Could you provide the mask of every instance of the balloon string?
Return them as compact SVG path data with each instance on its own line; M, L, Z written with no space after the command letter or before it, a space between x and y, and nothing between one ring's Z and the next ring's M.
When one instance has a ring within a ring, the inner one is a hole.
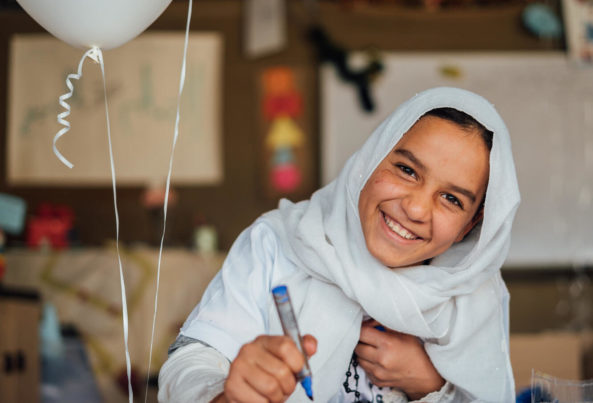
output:
M70 105L65 101L72 97L74 89L71 80L79 80L82 75L82 69L84 61L88 57L98 63L101 52L99 48L93 47L84 54L79 63L77 73L69 74L66 79L66 85L70 91L64 94L59 97L59 104L66 110L57 115L57 122L63 126L54 137L53 142L53 150L58 159L69 168L73 168L73 164L64 157L59 151L56 146L57 140L67 132L69 131L71 127L69 122L65 118L69 116L71 111Z
M120 282L121 288L122 310L122 315L124 339L128 385L128 391L129 403L133 403L133 392L131 384L131 368L130 355L128 345L128 315L126 294L121 257L119 246L119 235L120 231L119 218L117 203L115 171L112 145L109 113L107 99L107 94L104 65L101 49L95 48L97 53L97 58L101 68L103 87L108 139L113 196L116 226L116 249L119 267Z
M180 111L181 99L184 86L186 71L187 52L189 37L189 33L192 10L192 0L189 0L183 55L177 101L176 117L174 129L174 136L170 155L169 166L166 184L166 189L164 198L163 213L163 227L159 251L157 269L157 276L154 305L153 321L152 326L148 366L146 385L145 398L144 402L146 403L147 399L152 357L156 318L157 317L158 295L160 280L161 263L166 227L167 214L170 185L175 149L177 143L179 132Z
M112 146L106 84L103 57L101 50L97 47L93 47L84 54L79 63L77 73L68 75L66 81L69 92L59 97L59 103L66 110L59 114L57 118L58 122L64 126L55 136L53 140L53 150L58 159L70 169L74 166L59 151L56 146L57 140L70 130L70 124L65 118L71 113L70 105L65 101L73 95L73 86L71 80L79 80L82 76L82 69L84 61L88 57L100 64L102 76L107 127L113 195L116 226L116 247L119 269L122 304L122 315L128 386L129 403L133 403L133 392L131 384L131 365L128 344L128 315L125 285L119 245L119 216L117 204L115 170Z

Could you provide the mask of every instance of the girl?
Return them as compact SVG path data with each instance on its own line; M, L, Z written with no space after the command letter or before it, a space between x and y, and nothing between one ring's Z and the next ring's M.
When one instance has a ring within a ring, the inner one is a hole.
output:
M514 386L508 350L508 293L499 272L509 248L512 221L520 200L508 131L492 104L476 94L456 88L434 88L416 95L390 115L346 164L336 180L314 193L310 200L295 203L282 200L278 209L263 215L238 237L221 269L186 322L160 375L159 401L171 401L308 401L294 377L304 362L293 343L282 335L270 290L279 283L288 285L301 331L313 335L304 337L313 377L313 388L316 401L406 401L421 398L425 401L470 401L513 402ZM406 379L406 372L417 375Z

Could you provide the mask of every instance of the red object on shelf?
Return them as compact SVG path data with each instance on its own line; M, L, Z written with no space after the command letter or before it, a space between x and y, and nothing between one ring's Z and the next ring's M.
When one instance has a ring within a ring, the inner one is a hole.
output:
M69 242L68 235L73 226L74 216L71 207L59 205L55 206L48 204L41 204L37 210L37 214L29 220L27 227L27 245L32 248L36 248L44 245L48 245L55 249L63 249L69 247Z
M0 251L0 280L2 280L6 270L6 266L4 257L2 253Z

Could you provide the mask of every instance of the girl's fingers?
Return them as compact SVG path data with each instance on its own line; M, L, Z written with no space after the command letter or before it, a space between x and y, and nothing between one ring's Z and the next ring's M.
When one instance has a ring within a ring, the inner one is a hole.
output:
M367 361L376 362L378 354L378 350L376 347L369 345L359 343L355 348L354 352L359 359L363 359Z
M272 374L259 367L254 367L249 377L245 378L246 382L257 392L271 402L283 402L290 394L296 385L294 375L288 371L289 376L283 380L276 376L276 374ZM282 385L287 379L290 383L292 379L292 388L288 388L286 393Z
M296 384L296 380L295 375L291 369L287 364L271 354L260 357L257 363L258 369L264 372L268 375L274 378L276 382L274 387L280 387L282 394L288 396L294 391ZM257 390L262 390L261 387Z
M283 336L266 336L258 336L254 341L244 345L233 362L225 386L225 396L232 397L234 401L241 402L259 401L282 402L294 391L296 384L295 374L301 370L304 364L304 357L290 338Z
M374 319L371 318L363 322L362 325L363 326L373 327L381 325L379 322Z
M377 365L373 362L365 359L357 355L357 359L358 363L365 371L368 374L372 373L377 367Z
M227 401L231 403L245 403L249 402L258 403L267 403L268 399L259 393L242 377L238 374L231 372L227 378L224 389L224 395Z
M317 342L316 338L311 335L308 334L303 336L303 346L308 357L310 357L316 353L317 347Z
M367 376L371 382L375 385L380 387L385 386L389 386L389 373L382 367L374 362L365 359L360 357L357 357L360 367L364 369Z
M261 341L263 348L275 356L287 365L293 374L298 373L303 368L305 361L303 354L298 349L293 341L288 336L261 336L256 339L256 341Z
M378 324L373 326L369 325L362 325L361 329L359 342L375 346L377 346L383 341L391 335L391 333L385 330L381 330L377 329Z

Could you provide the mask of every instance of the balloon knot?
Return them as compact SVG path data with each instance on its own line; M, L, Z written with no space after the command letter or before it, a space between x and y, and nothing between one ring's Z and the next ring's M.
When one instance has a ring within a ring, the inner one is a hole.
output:
M101 59L102 53L99 47L93 46L88 53L88 57L89 57L97 63L101 63Z

